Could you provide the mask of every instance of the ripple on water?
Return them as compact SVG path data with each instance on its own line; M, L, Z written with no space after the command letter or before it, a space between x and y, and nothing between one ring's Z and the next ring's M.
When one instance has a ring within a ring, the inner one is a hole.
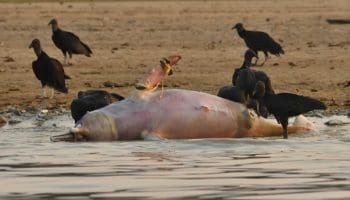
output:
M288 140L276 138L209 139L123 142L97 143L51 143L48 136L63 133L72 125L71 119L65 115L47 121L38 127L31 118L14 126L8 125L1 130L0 139L0 177L1 181L0 198L25 199L31 198L42 199L82 199L89 197L93 199L115 198L166 199L173 198L204 199L315 199L350 199L350 136L349 132L350 126L328 127L322 124L329 119L317 118L310 118L321 131L315 133L291 136Z

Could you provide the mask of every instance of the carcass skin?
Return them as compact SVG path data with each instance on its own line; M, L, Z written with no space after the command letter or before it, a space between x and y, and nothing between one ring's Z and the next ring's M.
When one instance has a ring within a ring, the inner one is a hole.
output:
M136 101L131 98L111 104L101 109L86 114L76 125L69 134L74 140L93 141L136 140L147 138L174 139L217 138L255 137L268 136L280 136L283 132L281 126L276 123L257 116L253 111L247 109L244 105L226 100L216 96L200 92L177 89L170 89L163 92L162 96L160 91L155 92L151 92ZM308 126L295 126L293 125L288 128L290 133L301 131L308 131L313 130Z
M54 141L102 141L125 140L136 140L152 138L163 139L184 139L207 138L226 138L249 137L274 136L281 136L283 132L282 127L276 123L257 116L254 112L248 109L242 104L230 101L210 94L194 91L178 89L170 89L162 91L155 91L155 88L167 73L159 73L162 68L157 66L150 70L140 84L144 90L136 90L126 99L109 105L100 109L88 113L80 120L76 124L69 133L62 135L50 137ZM288 127L288 133L313 130L306 122L299 126L293 125ZM175 63L182 57L177 56L176 61L170 60L171 65Z
M227 137L239 137L244 136L244 134L251 124L246 115L249 115L247 110L242 104L233 103L212 95L198 92L185 90L172 89L170 90L165 90L161 97L161 92L153 92L136 101L132 99L127 99L92 112L84 116L82 120L78 122L76 126L87 140L129 140L142 139L150 134L156 137L172 139L204 138Z

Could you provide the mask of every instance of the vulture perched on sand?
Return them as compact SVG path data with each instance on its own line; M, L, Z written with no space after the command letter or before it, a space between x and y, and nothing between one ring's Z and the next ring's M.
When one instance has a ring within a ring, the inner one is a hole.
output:
M41 83L43 90L43 97L46 97L46 91L45 86L48 86L52 88L51 95L50 99L51 98L53 98L54 94L54 89L60 92L64 93L68 93L68 89L66 87L65 83L65 79L69 79L71 78L66 75L65 75L63 67L61 63L57 60L53 58L51 58L43 51L41 47L40 42L38 39L34 39L30 45L29 48L33 48L35 53L37 57L37 60L33 61L32 64L32 68L35 75L37 79L41 81Z
M284 51L279 43L278 43L266 33L265 32L255 31L249 31L244 28L242 23L238 23L231 29L236 29L240 37L245 41L246 45L249 49L252 49L257 55L259 51L263 51L264 55L265 55L265 59L261 66L267 61L268 57L268 53L278 56L281 54L284 54Z
M72 54L82 54L88 57L90 57L92 53L90 47L81 41L80 40L78 36L73 33L69 32L63 30L58 27L58 23L56 19L52 19L49 23L50 26L51 24L52 32L53 32L52 39L56 47L60 49L65 57L64 64L67 64L67 52L69 56L69 58L72 58Z

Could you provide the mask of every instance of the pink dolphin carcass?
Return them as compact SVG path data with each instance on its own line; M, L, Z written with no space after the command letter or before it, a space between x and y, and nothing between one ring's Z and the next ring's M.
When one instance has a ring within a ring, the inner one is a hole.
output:
M155 91L154 87L156 87L169 71L169 66L166 67L158 65L151 69L139 84L139 89L134 91L130 97L97 110L88 113L66 134L51 137L52 141L105 141L122 140L159 139L184 139L207 138L228 138L247 137L278 136L282 135L283 131L282 127L276 123L257 116L254 112L246 108L244 105L226 100L216 96L201 92L179 89L169 89L162 91ZM298 124L294 124L288 127L289 133L313 130L312 124L305 119L298 118ZM167 64L171 66L175 64L180 60L181 56L173 56L168 58Z

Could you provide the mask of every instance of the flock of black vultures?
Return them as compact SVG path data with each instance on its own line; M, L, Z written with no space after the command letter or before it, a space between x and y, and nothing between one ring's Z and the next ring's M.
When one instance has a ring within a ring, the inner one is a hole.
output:
M267 118L271 113L282 126L284 130L283 138L287 138L288 134L287 129L289 117L296 116L310 111L316 109L326 109L324 103L312 98L289 93L282 93L276 94L272 88L271 81L265 72L251 69L251 66L257 65L259 51L264 52L265 58L261 66L268 60L268 53L278 56L285 53L282 47L265 32L255 31L249 31L244 28L242 23L238 23L231 29L236 29L239 35L244 41L249 49L245 52L244 61L241 67L235 69L232 78L232 85L223 87L218 91L218 96L237 102L244 104L249 108L254 109L258 115ZM34 49L34 51L37 56L37 60L32 62L32 67L37 79L41 81L44 98L46 94L45 86L53 88L51 98L53 97L54 89L67 94L68 90L65 85L65 79L71 79L64 72L62 64L57 60L48 56L42 49L38 39L34 39L29 47ZM105 106L116 101L124 100L124 97L114 93L109 93L102 90L89 90L87 91L79 91L77 99L72 100L71 107L72 116L76 122L88 112ZM56 47L60 49L65 57L64 62L67 65L67 53L71 59L73 54L82 54L89 57L92 53L91 49L85 44L75 34L63 30L58 27L58 23L56 19L52 19L49 23L53 31L52 39ZM253 58L255 58L255 64L251 63Z

